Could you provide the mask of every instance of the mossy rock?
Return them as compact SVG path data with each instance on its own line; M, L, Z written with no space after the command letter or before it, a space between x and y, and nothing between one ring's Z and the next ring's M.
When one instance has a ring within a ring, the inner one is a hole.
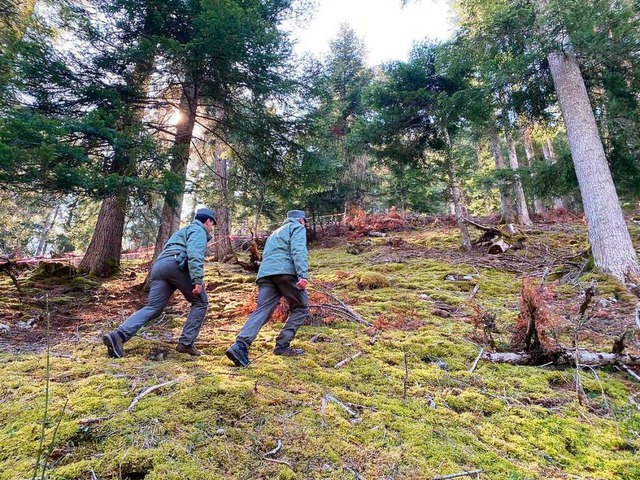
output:
M50 278L72 277L78 275L78 270L73 265L56 262L40 262L38 266L30 278L32 280L36 280Z
M380 273L376 272L365 272L360 275L357 285L359 289L375 289L382 288L390 286L390 283L386 276Z

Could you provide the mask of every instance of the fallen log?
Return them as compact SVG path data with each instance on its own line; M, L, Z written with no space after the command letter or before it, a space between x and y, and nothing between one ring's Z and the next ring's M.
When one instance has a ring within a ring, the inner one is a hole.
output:
M563 350L549 354L543 358L524 352L484 352L481 359L496 363L506 363L514 365L537 365L551 362L553 364L560 366L576 366L576 361L578 366L634 365L640 365L640 357L634 355L603 352L592 352L580 349L578 350Z

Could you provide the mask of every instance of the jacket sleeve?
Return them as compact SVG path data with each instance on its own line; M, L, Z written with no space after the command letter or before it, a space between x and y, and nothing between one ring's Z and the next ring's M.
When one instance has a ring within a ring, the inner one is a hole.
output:
M301 224L297 223L289 227L292 229L290 239L290 251L298 279L308 279L308 254L306 242L306 229Z
M207 237L205 231L201 228L189 228L187 234L186 247L189 273L192 280L192 285L201 284L204 276L204 260L207 242Z

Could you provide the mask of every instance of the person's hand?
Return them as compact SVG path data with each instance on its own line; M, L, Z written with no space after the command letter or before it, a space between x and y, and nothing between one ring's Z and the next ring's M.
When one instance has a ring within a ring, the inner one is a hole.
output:
M201 284L196 284L193 289L192 292L192 293L196 295L200 295L204 289L203 285Z
M300 278L296 284L296 287L301 290L307 289L306 288L308 284L308 280L303 278Z

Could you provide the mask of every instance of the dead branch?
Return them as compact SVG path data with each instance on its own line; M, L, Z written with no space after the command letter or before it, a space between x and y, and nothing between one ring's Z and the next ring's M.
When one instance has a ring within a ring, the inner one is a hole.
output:
M633 377L635 380L640 381L640 376L627 366L623 364L621 364L620 367L621 368L626 371L629 375Z
M323 399L323 407L325 407L327 402L331 401L335 403L341 407L353 418L357 418L358 416L357 412L354 411L341 401L339 400L335 397L329 394L326 394ZM324 409L323 412L324 414Z
M484 347L483 349L482 347L478 355L472 365L469 371L469 373L473 373L484 351Z
M277 443L275 448L274 449L267 452L263 455L263 458L266 457L277 454L280 450L281 449L283 444L281 440L279 439L277 439Z
M467 300L472 300L475 296L479 290L479 284L475 284L475 285L472 291L468 297Z
M19 284L16 272L19 270L20 265L12 261L6 257L0 257L0 272L4 272L10 277L12 282L16 288L19 294L24 294Z
M282 460L265 457L263 457L263 460L272 462L286 465L291 468L291 464L289 462Z
M186 379L188 377L184 376L179 378L166 382L156 385L150 387L145 390L134 398L134 399L130 405L127 409L130 413L134 409L136 405L140 400L154 391L166 387L171 386Z
M362 355L362 351L357 352L351 356L337 363L333 368L338 369L357 358Z
M471 477L473 476L478 479L480 478L480 474L484 471L482 470L471 470L473 471L468 471L442 476L434 477L433 480L446 480L466 476Z
M640 365L640 357L627 354L619 354L603 352L591 352L583 349L577 350L562 350L549 354L545 361L551 360L554 365L561 366L575 366L576 362L583 366L628 365ZM523 352L484 352L481 358L495 363L506 363L514 365L531 365L535 364L535 356L529 353Z
M98 423L103 421L108 420L114 416L113 414L101 417L97 417L82 419L79 420L79 424L82 425L89 425L94 423Z
M325 288L320 288L321 292L325 295L338 303L339 305L324 304L314 305L309 305L309 307L321 308L325 308L339 312L350 317L350 319L369 327L373 325L364 319L364 318L351 309L348 305L330 292Z

